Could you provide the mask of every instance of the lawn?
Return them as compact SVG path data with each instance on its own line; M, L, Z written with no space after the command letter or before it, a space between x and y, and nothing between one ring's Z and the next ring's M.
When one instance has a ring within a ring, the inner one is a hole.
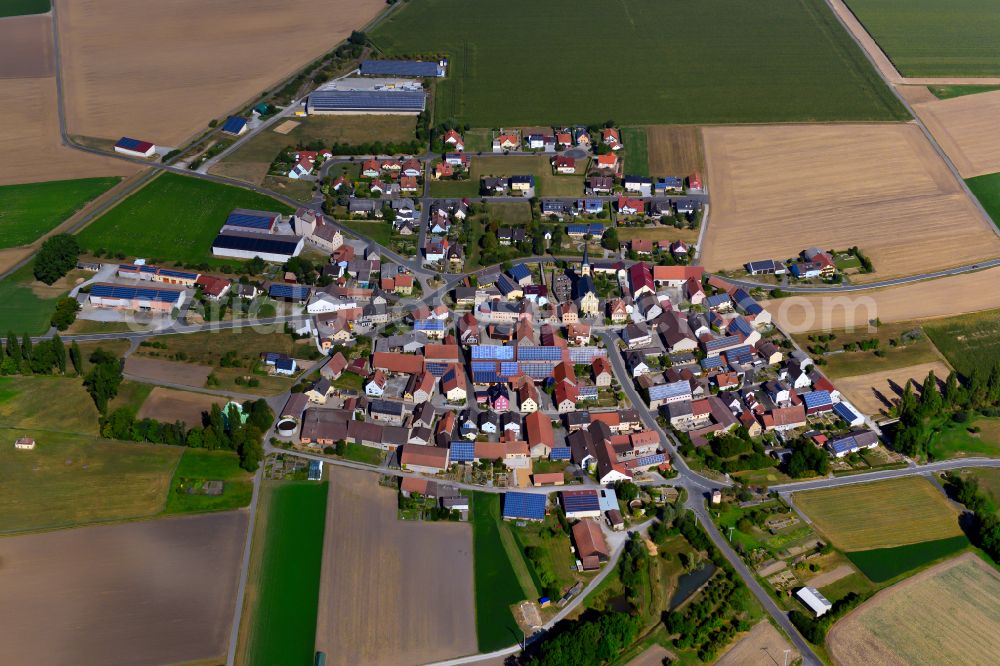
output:
M516 31L496 30L497 8L487 3L470 3L459 0L419 0L405 5L368 34L377 47L391 57L437 52L450 57L448 77L435 83L435 118L450 118L479 127L519 125L614 122L624 125L672 123L863 120L899 120L908 116L822 0L775 0L765 5L751 0L708 0L696 3L669 3L641 0L607 3L600 0L513 1L504 5L504 15L518 18ZM613 56L595 56L595 37ZM665 26L684 26L682 31L663 30Z
M241 363L244 374L259 358L261 353L271 351L287 354L295 358L303 359L308 357L310 350L315 348L309 341L295 340L286 332L273 330L269 327L261 327L261 331L253 328L219 330L187 334L159 336L147 339L150 343L165 345L165 349L141 345L135 352L137 356L152 356L171 361L179 353L184 361L218 367L226 353L237 352L237 359Z
M0 432L0 522L0 532L5 534L37 530L64 528L93 523L151 517L163 511L171 477L184 448L103 440L94 436L60 433L44 430L2 428ZM12 442L23 435L36 438L36 449L29 451L14 449Z
M987 496L997 508L998 513L1000 513L1000 468L974 468L961 471L962 476L971 476L975 478L982 492L986 494Z
M361 238L372 240L384 246L388 246L394 236L392 225L390 223L382 221L371 221L341 220L340 223L357 233Z
M505 224L518 225L526 225L530 223L532 219L531 205L527 202L504 202L500 203L487 203L487 213L490 218L499 220Z
M980 202L997 226L1000 226L1000 173L989 174L966 179L966 183Z
M928 0L844 0L901 73L906 77L989 76L1000 75L1000 52L995 48L1000 36L1000 23L997 19L997 6L995 0L952 0L946 4Z
M988 372L995 362L1000 361L1000 309L936 320L923 326L925 332L953 367L960 373L967 376L975 366Z
M236 453L228 451L215 451L188 448L184 451L173 477L165 511L167 513L181 513L226 510L240 508L249 505L253 491L251 474L239 467L239 459ZM222 495L209 495L201 492L203 483L214 480L224 481Z
M376 466L381 465L386 454L382 450L352 442L347 442L345 446L343 458L353 461Z
M650 172L648 152L648 141L646 127L625 127L621 129L621 137L624 148L620 152L623 156L626 173L630 175L643 176L649 176ZM669 174L656 174L656 176L663 176Z
M80 244L89 251L102 249L132 257L142 257L161 262L170 261L192 264L221 263L212 258L211 245L229 213L236 208L267 210L286 214L292 212L291 208L269 197L234 187L169 173L158 177L86 227L79 235Z
M0 17L25 15L45 13L51 9L51 4L50 0L5 0L0 6Z
M926 479L919 477L905 477L872 483L860 483L821 490L801 492L793 494L795 504L834 545L846 551L854 551L901 546L926 541L949 538L961 535L957 511L938 488Z
M500 531L500 514L501 498L498 494L478 492L473 495L472 512L476 615L478 645L480 652L488 652L512 645L521 638L521 632L509 608L526 597L501 540Z
M0 249L29 244L53 229L83 207L87 203L121 181L116 177L109 177L45 182L0 187Z
M888 548L883 548L845 553L847 557L871 580L876 583L883 583L912 570L961 551L969 545L968 539L963 535Z
M932 459L936 460L961 457L1000 457L1000 418L988 417L974 418L971 423L959 424L949 421L942 424L940 432L934 434L929 447L929 452ZM970 432L969 427L980 427L980 432Z
M848 377L903 368L942 360L931 338L921 330L920 326L911 322L884 324L873 331L863 328L853 331L833 331L834 339L826 343L809 340L807 335L796 336L797 341L804 349L819 344L826 344L831 351L842 351L845 345L878 338L881 356L877 356L873 351L844 351L824 357L826 362L821 368L824 374L831 378ZM896 347L890 341L896 341Z
M931 93L935 95L938 99L949 99L962 96L1000 90L1000 86L988 85L940 85L936 86L927 86Z
M535 196L582 196L584 192L584 176L582 172L574 175L553 175L550 162L551 155L541 154L533 156L496 156L472 157L469 179L461 181L430 181L430 195L436 197L471 197L479 195L480 179L484 176L534 175L536 180ZM578 171L582 171L584 164L582 160L578 163Z
M244 623L241 633L243 664L267 666L274 664L311 664L314 653L328 483L300 481L264 484L255 532Z
M60 294L58 290L34 281L31 262L0 281L0 329L5 337L9 331L38 335L46 332L50 327L50 320L56 304L56 300Z

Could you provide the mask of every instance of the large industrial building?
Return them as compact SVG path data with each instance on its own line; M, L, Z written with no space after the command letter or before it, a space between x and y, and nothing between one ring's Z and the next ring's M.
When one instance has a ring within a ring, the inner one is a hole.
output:
M390 115L415 115L424 111L426 104L426 93L419 81L385 78L348 78L330 82L322 86L308 96L306 111L310 114L357 114Z
M404 60L366 60L361 63L360 73L365 76L392 76L426 78L440 78L445 76L447 62L442 60L437 62Z
M242 259L252 259L257 256L268 262L282 263L302 252L304 238L292 235L269 234L251 231L228 231L224 228L223 232L218 235L213 243L212 250L214 256Z
M152 286L137 286L107 283L98 283L93 285L89 293L89 300L90 304L97 307L165 314L170 314L173 309L182 307L185 300L185 294L183 289Z

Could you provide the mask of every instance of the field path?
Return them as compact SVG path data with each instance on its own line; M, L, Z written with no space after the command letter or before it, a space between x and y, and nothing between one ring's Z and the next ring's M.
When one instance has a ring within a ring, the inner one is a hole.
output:
M887 82L896 85L1000 85L1000 77L919 77L915 78L903 77L886 54L843 0L825 0L834 12L841 20L871 58L876 67Z

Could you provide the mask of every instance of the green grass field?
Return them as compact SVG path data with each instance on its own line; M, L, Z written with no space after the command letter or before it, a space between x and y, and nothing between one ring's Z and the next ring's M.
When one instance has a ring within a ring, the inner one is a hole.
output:
M497 156L473 157L468 179L461 181L431 181L429 190L432 197L473 197L479 194L481 177L489 176L535 175L536 183L535 196L582 196L584 191L584 176L581 170L586 166L582 160L578 164L578 174L570 175L556 175L552 173L549 154L535 156Z
M0 397L0 414L0 423L7 427L96 436L98 432L98 412L91 398L84 388L80 379L50 376L0 376ZM61 408L53 410L40 409L40 405L48 404L56 395Z
M1000 359L1000 309L932 321L924 325L923 329L938 349L958 372L967 376L975 366L987 371Z
M846 551L853 551L888 548L953 537L961 535L957 511L938 488L926 479L918 477L905 477L885 481L862 483L820 490L794 493L793 497L795 504L834 545Z
M542 4L531 0L514 0L504 5L502 17L516 17L516 28L498 29L499 13L494 5L456 0L414 0L380 24L368 35L386 55L447 54L450 59L449 77L435 83L435 118L454 118L478 128L515 125L616 122L623 125L669 123L861 120L894 120L908 117L822 0L777 0L764 4L750 0L707 0L695 3L669 3L641 0L607 3L600 0L551 0Z
M34 281L31 262L0 281L0 329L5 337L8 331L38 335L46 332L50 327L50 320L55 308L58 296L62 290L49 287Z
M996 47L1000 34L1000 23L997 19L997 6L995 0L951 0L944 4L930 0L844 0L903 76L917 77L970 76L1000 76L1000 52Z
M0 248L14 247L31 243L60 224L89 202L119 182L118 177L69 180L5 186L0 187Z
M99 249L123 253L128 256L189 263L221 263L212 258L211 245L228 214L235 208L259 209L284 213L292 212L291 208L269 197L233 187L173 174L163 174L92 223L79 233L80 245L91 251Z
M184 448L102 440L94 436L51 432L46 430L1 428L0 436L0 534L70 527L92 523L151 517L162 512L173 472ZM36 438L36 448L30 451L13 449L13 441L22 435Z
M226 510L244 507L250 503L253 490L251 474L240 468L238 457L235 452L185 448L172 480L165 510L166 513L182 513ZM220 480L224 482L223 493L217 496L188 492L192 490L199 490L204 482L212 480Z
M1000 227L1000 173L995 173L966 179L966 183L980 202L996 225Z
M484 653L511 645L521 639L521 633L509 607L527 598L504 548L500 534L500 515L501 498L497 494L478 492L473 495L472 511L476 612L476 622L479 650Z
M623 127L620 131L622 141L624 148L620 151L623 155L626 173L630 175L645 176L650 176L648 149L648 139L646 127ZM656 174L656 176L663 176L668 174Z
M314 651L328 483L302 482L265 483L261 497L251 565L251 582L247 598L249 616L245 615L245 633L241 631L241 640L245 642L243 664L266 666L277 664L312 664Z
M929 453L934 460L947 459L961 457L1000 457L1000 418L985 417L973 419L970 424L957 424L948 420L941 424L941 431L934 434L930 442ZM970 426L979 428L981 432L973 433L968 430Z
M876 583L883 583L912 570L961 551L969 545L968 539L963 535L889 548L883 548L845 553L847 557L871 580Z
M0 17L26 15L44 13L48 12L51 8L51 4L50 0L5 0L0 6Z
M931 93L935 95L938 99L949 99L962 96L1000 90L1000 86L986 85L942 85L938 86L927 86Z
M360 444L353 442L346 442L343 458L353 461L377 466L381 464L386 454L382 450Z
M381 245L388 246L394 236L392 226L389 222L374 220L370 221L352 220L342 220L341 223L356 233L361 238L373 240Z

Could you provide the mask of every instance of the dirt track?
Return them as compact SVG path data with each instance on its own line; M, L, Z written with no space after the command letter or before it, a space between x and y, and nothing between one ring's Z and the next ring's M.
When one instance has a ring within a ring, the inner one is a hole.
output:
M1000 91L995 91L957 97L951 99L922 102L914 105L914 109L963 177L968 178L1000 171Z
M396 520L396 491L378 486L374 477L339 468L331 468L331 472L317 628L316 650L326 651L328 664L400 665L426 663L477 652L474 606L471 526L451 523L409 523Z
M173 0L168 3L151 0L57 0L68 119L73 134L110 138L130 135L164 145L175 145L206 126L207 122L235 109L322 53L328 52L354 29L359 29L385 7L383 0L317 0L307 3L276 3L269 0Z
M915 124L832 124L710 127L703 130L712 194L712 216L705 235L702 260L709 270L738 268L749 260L786 259L811 246L842 250L857 245L871 258L876 272L853 278L856 282L907 275L952 267L1000 255L1000 240Z
M919 394L919 387L932 369L939 381L944 381L951 370L942 362L936 361L893 370L836 379L836 387L860 410L867 415L877 415L897 402L906 383L912 379Z
M0 644L0 662L6 666L100 664L104 666L152 666L218 657L225 653L235 601L236 586L247 521L246 512L227 512L206 515L84 528L0 539Z

